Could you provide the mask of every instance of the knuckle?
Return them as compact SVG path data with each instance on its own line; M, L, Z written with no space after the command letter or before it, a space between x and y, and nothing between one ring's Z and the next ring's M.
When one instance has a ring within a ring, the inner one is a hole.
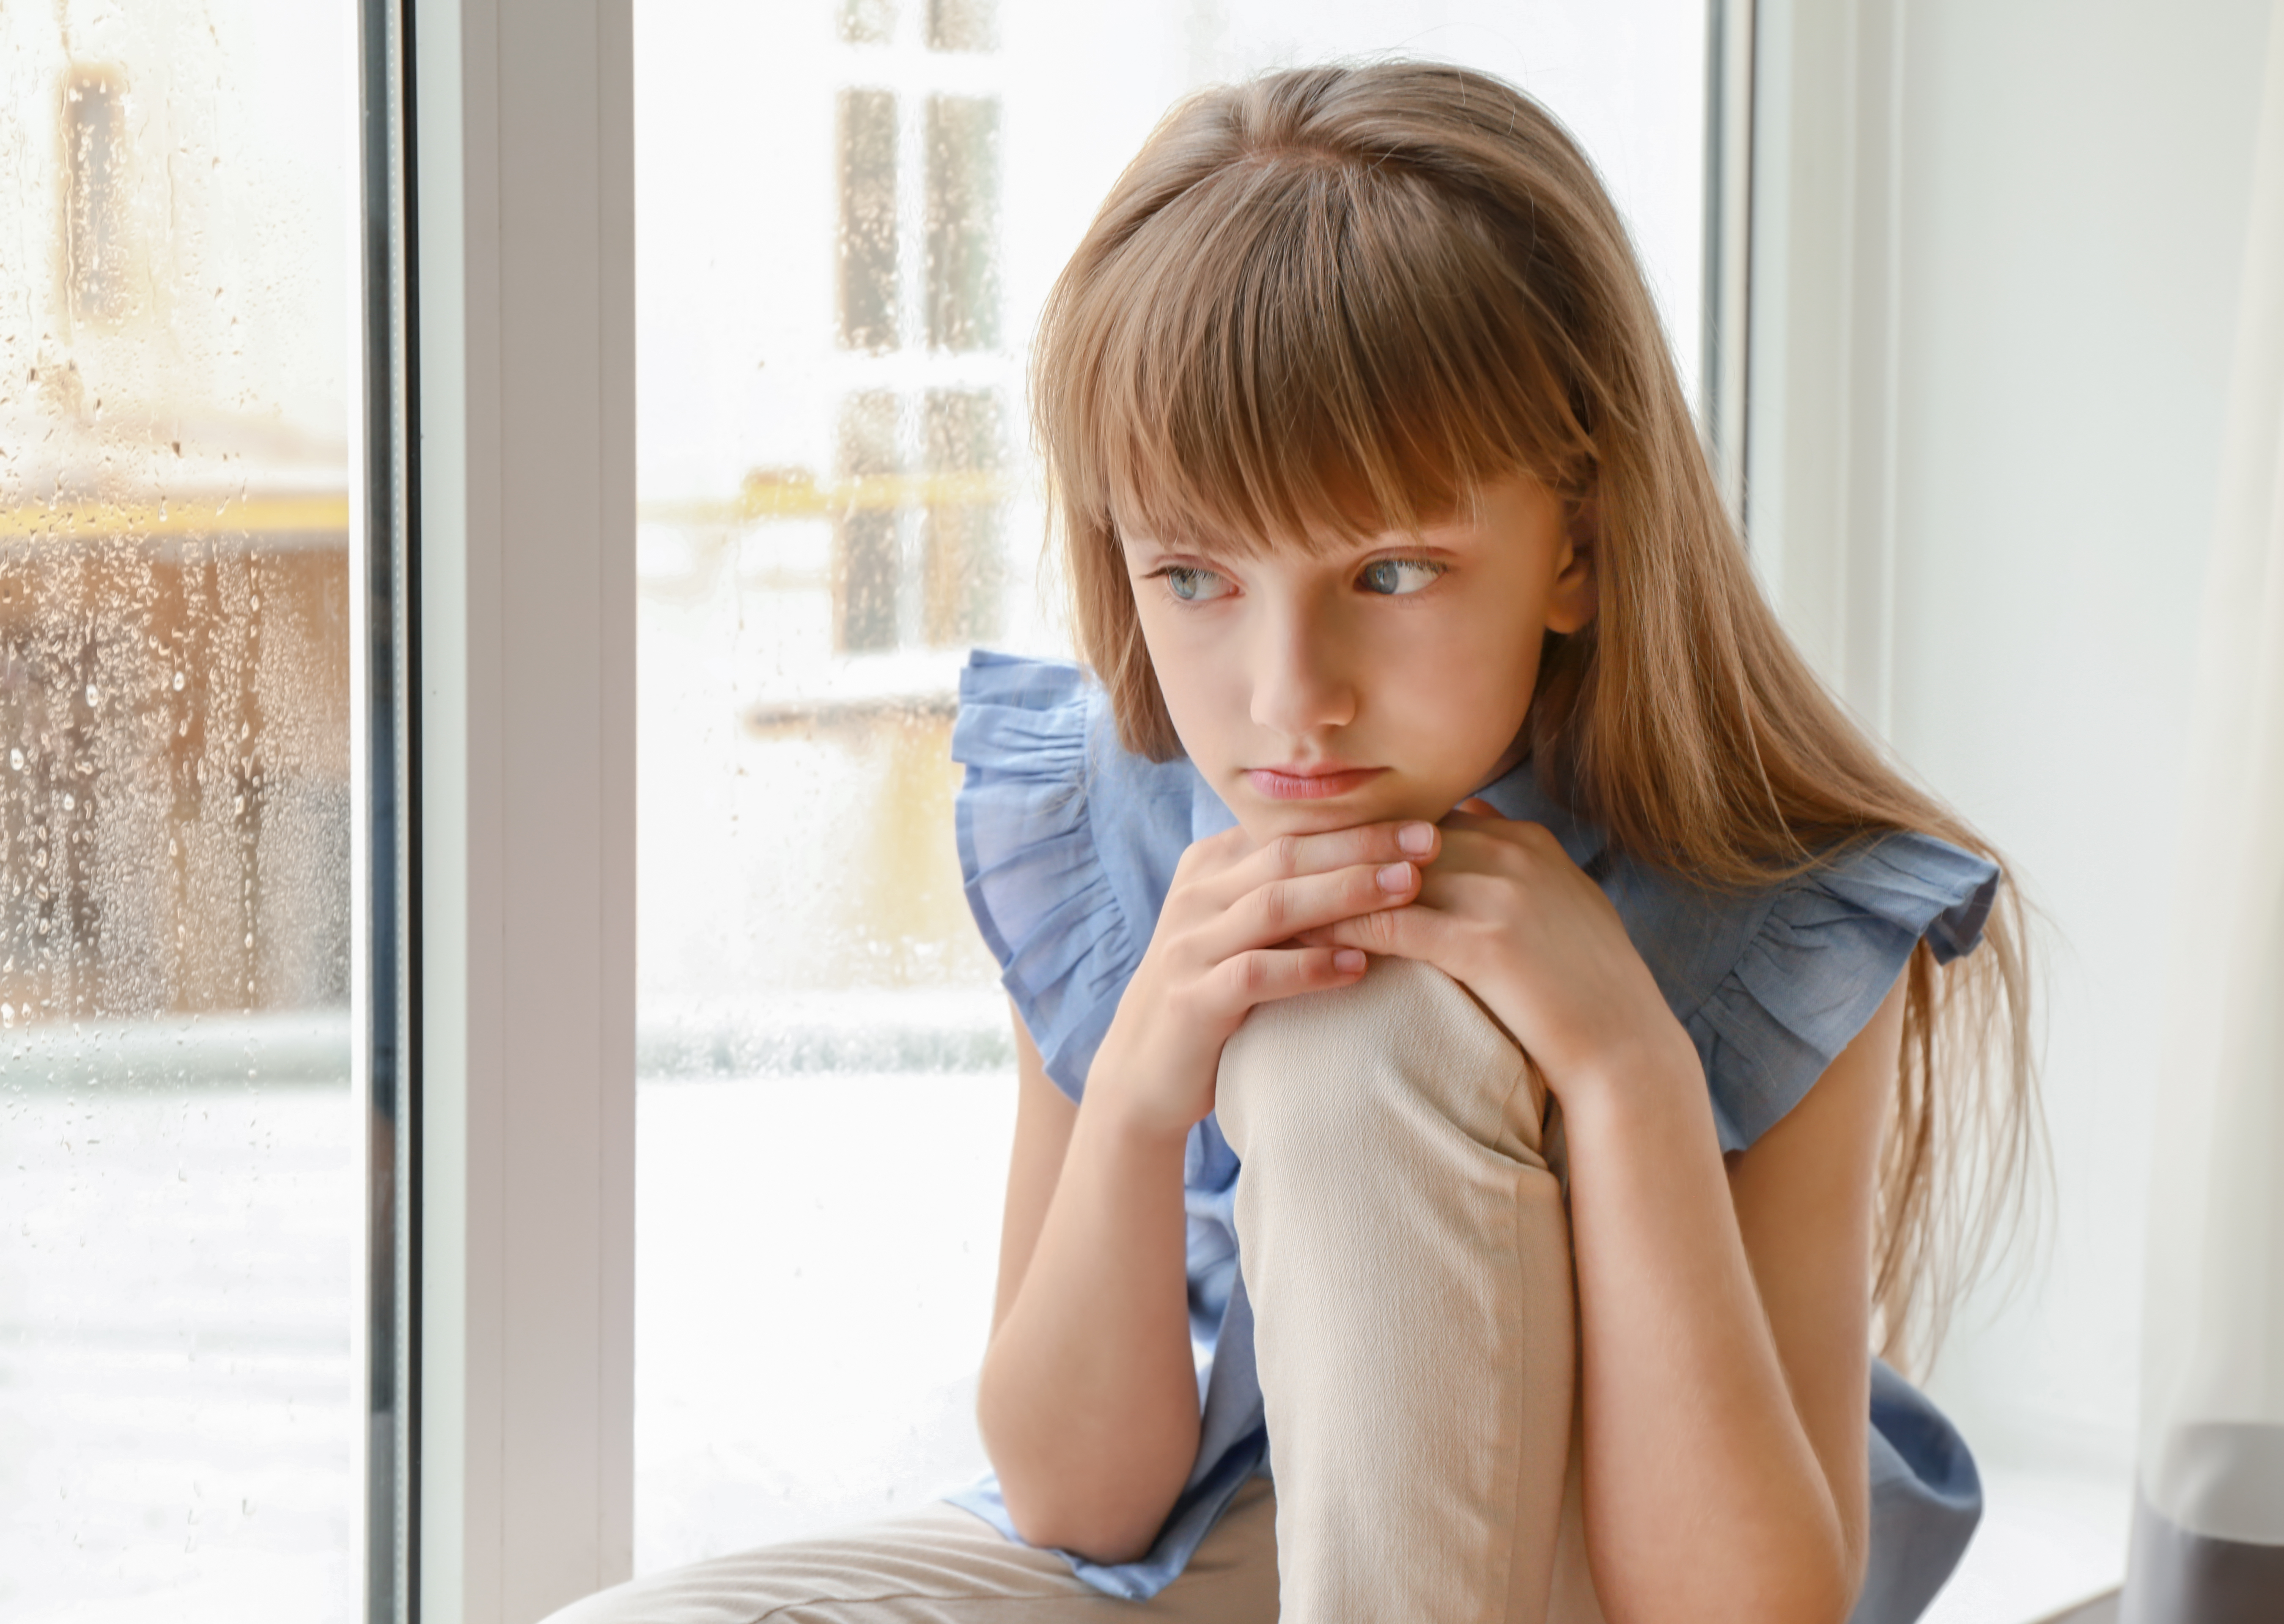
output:
M1297 834L1287 833L1275 838L1269 847L1271 865L1275 872L1280 875L1290 876L1300 872L1303 848L1302 839Z
M1260 911L1264 927L1273 932L1281 932L1293 913L1294 901L1290 886L1284 882L1273 882L1261 887L1257 894Z

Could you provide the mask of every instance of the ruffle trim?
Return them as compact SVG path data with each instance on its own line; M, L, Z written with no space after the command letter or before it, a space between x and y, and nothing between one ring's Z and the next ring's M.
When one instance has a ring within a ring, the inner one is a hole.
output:
M1976 946L1997 896L2000 873L1991 862L1934 837L1904 832L1852 846L1773 894L1742 955L1684 1023L1695 1042L1709 1078L1724 1150L1744 1149L1791 1109L1875 1012L1923 937L1940 963L1946 963Z
M1078 667L976 651L961 674L951 753L967 770L956 806L956 834L968 904L1052 1080L1074 1101L1142 952L1100 859L1089 797L1090 683Z

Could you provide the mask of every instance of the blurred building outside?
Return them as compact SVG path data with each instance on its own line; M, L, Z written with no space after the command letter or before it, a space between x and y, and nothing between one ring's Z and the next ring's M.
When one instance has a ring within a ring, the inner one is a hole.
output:
M350 1613L350 1278L357 1194L349 1089L349 303L355 90L349 19L280 0L113 6L0 8L0 1615L29 1624L162 1612L177 1620L345 1620Z

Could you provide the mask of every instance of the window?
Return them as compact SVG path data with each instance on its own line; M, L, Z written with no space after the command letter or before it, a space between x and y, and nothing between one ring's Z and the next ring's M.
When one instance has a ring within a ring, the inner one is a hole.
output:
M1697 355L1707 20L1702 3L1334 6L1266 1L1216 7L1056 7L975 0L812 0L768 14L705 0L644 0L637 7L639 809L636 1560L638 1572L901 1507L982 1469L969 1409L988 1317L1013 1092L1005 1006L965 906L950 841L952 683L968 645L1065 652L1024 418L1023 357L1044 293L1099 200L1165 107L1192 86L1285 62L1397 50L1469 60L1534 88L1571 123L1615 182L1686 360Z
M291 1621L348 1619L354 1609L352 1270L362 1178L349 1081L348 227L355 82L340 18L287 0L231 0L226 4L0 11L0 143L12 175L0 206L0 1614L26 1620L145 1608L168 1616Z
M63 260L66 308L79 320L116 319L125 313L129 303L127 202L128 142L124 80L117 67L75 67L68 73L63 88L64 203Z

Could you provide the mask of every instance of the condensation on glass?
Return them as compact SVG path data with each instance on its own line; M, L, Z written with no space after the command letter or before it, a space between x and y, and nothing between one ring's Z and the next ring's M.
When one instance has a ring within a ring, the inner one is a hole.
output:
M974 644L1066 654L1024 394L1025 351L1049 284L1110 186L1167 106L1195 86L1293 59L1443 49L1522 79L1539 63L1599 156L1670 150L1648 191L1618 179L1621 201L1649 199L1649 257L1685 352L1693 352L1703 0L1552 0L1519 25L1508 0L1396 0L1373 7L1240 0L1169 7L1017 5L985 0L814 0L768 8L717 0L642 0L636 11L639 411L637 1565L639 1571L899 1509L980 1469L971 1386L987 1329L1014 1091L1007 1006L966 907L951 827L959 770L949 759L958 665Z
M896 97L885 90L851 89L840 93L838 133L841 216L839 237L841 344L849 349L873 351L894 349L899 342L897 180L899 138Z
M289 0L101 6L0 7L0 1617L41 1620L146 1605L168 1616L325 1620L351 1611L350 1242L356 1214L348 1048L349 871L346 259L353 84L337 21Z
M917 97L854 86L838 91L836 115L838 341L842 349L874 356L917 349L918 365L902 357L878 371L905 380L928 377L928 356L997 353L1003 343L998 229L1000 103L997 95L930 93ZM833 562L834 649L844 655L956 645L997 634L996 602L1006 582L1000 560L1001 402L994 387L854 388L837 403ZM931 0L925 12L929 51L988 51L996 43L993 9L982 0ZM856 43L884 44L894 37L896 13L888 4L847 0L841 12L841 37ZM919 263L909 264L901 219L909 199L918 202ZM903 138L907 121L918 122L917 142Z
M927 322L930 344L948 350L988 350L997 347L1000 327L997 206L1000 104L996 98L934 94L926 103Z

